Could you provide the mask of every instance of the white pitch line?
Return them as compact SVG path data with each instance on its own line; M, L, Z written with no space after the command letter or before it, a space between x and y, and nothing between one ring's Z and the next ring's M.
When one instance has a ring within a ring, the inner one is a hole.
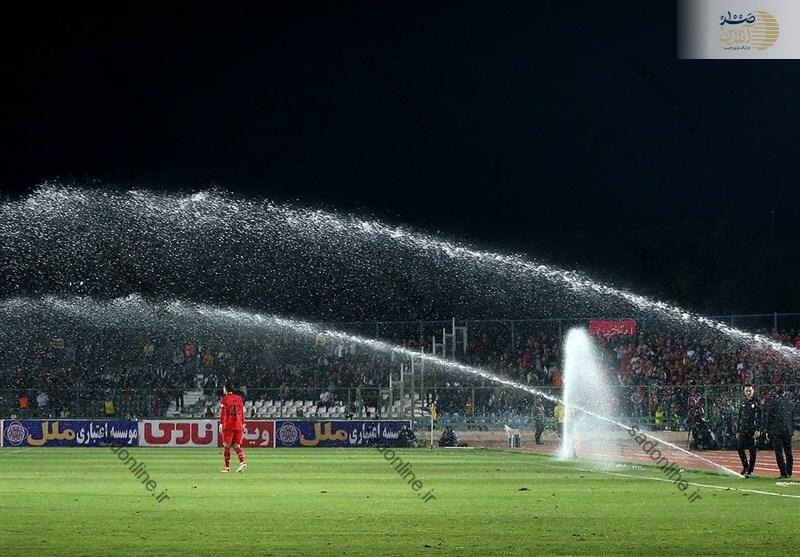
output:
M773 496L800 499L800 495L786 494L772 492L752 489L747 489L690 482L686 481L687 485L725 491L734 491ZM588 473L600 473L629 478L656 481L670 483L674 484L675 482L669 479L620 473L601 470L584 469L575 467L567 467L562 465L546 464L547 466L562 469L567 468L576 471Z
M720 486L708 484L704 484L693 482L686 482L688 485L725 491L734 491L782 497L800 499L800 495L786 494L772 492L752 489L745 489L733 487ZM636 479L643 479L671 483L676 483L672 480L661 478L644 476L640 476L600 470L594 472L597 472ZM589 470L584 471L589 472Z
M609 460L616 461L621 458L628 461L641 461L652 465L654 461L646 454L630 454L626 455L617 453L612 453L596 451L592 451L585 457L590 459L598 456L600 460ZM716 462L725 466L732 468L737 468L741 466L738 455L722 455L718 457L714 457ZM773 473L778 473L780 469L767 465L757 465L756 470L767 471ZM682 468L692 468L691 464L686 464Z

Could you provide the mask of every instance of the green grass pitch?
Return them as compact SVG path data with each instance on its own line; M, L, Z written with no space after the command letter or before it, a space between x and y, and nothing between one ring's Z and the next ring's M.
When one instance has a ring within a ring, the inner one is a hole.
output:
M416 493L375 449L304 449L248 450L249 469L242 474L221 475L221 457L216 449L131 449L131 453L145 464L159 492L165 488L170 498L158 503L110 449L0 449L0 554L4 557L43 556L265 556L269 555L358 556L469 555L493 556L568 555L783 555L795 552L800 498L772 496L763 492L800 495L800 488L777 486L774 480L728 478L700 471L683 474L686 480L708 486L699 487L701 498L691 503L673 484L652 480L660 475L658 468L609 468L628 476L590 470L586 461L561 462L545 456L509 451L473 450L400 450L424 486ZM436 498L425 502L419 496L432 488Z

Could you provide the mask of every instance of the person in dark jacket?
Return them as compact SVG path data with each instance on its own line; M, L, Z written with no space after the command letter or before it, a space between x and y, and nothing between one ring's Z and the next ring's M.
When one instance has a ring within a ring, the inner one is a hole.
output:
M535 433L534 434L535 444L539 445L543 444L541 438L543 432L545 428L546 415L543 403L541 397L537 397L534 404L533 412Z
M767 430L772 441L772 445L776 456L776 461L780 471L779 479L792 478L793 458L791 443L794 429L794 410L792 400L784 390L782 386L777 386L767 405Z
M458 437L451 427L449 426L445 428L439 441L439 447L454 447L458 446Z
M761 404L754 397L754 386L748 383L743 388L744 396L739 409L737 428L737 449L743 468L741 474L747 479L753 474L757 455L756 439L761 436L762 422ZM745 451L749 450L749 460Z

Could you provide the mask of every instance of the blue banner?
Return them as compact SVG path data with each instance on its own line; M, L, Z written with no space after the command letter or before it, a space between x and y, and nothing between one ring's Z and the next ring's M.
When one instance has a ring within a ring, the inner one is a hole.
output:
M2 435L3 441L2 445L6 447L55 447L93 447L113 445L128 446L138 446L139 442L138 422L134 420L83 420L63 419L61 420L4 420Z
M278 420L275 424L275 447L362 447L385 446L399 446L398 437L402 426L411 427L410 421L406 420L384 421L362 421L358 420L348 421L282 421Z

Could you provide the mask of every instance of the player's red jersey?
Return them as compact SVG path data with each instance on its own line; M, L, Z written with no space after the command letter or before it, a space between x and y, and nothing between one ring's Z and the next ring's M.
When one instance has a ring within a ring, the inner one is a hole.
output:
M235 431L239 430L243 430L244 424L244 404L241 397L233 393L229 393L222 398L220 406L220 420L223 430Z

